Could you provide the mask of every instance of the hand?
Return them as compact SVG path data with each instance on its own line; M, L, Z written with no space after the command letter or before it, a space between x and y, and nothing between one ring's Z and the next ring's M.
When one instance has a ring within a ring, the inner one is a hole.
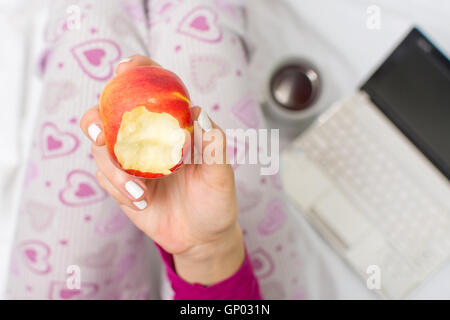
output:
M238 270L244 259L245 253L242 234L237 218L238 212L233 169L223 161L218 164L186 164L167 177L148 180L129 175L118 167L111 159L106 149L98 107L94 107L86 112L81 121L81 127L84 133L93 140L92 153L98 167L97 178L99 183L119 204L121 208L134 224L163 248L174 256L175 267L179 275L187 281L209 285L224 280ZM143 65L158 65L146 57L135 55L130 61L119 64L115 73L120 73L130 68ZM224 156L226 146L224 133L211 121L213 130L203 133L203 148L212 143L216 143L216 139L212 140L209 134L214 131L219 133L222 139ZM193 119L197 119L202 111L199 107L193 107L191 111Z

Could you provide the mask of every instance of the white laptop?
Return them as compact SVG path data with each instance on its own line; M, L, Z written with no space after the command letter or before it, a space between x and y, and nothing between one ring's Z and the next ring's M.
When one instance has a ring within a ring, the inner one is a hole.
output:
M386 298L396 299L403 298L449 259L450 251L450 61L415 27L356 94L348 99L337 103L328 110L283 153L281 171L284 187L289 196L321 234L366 281L372 281L371 285ZM369 279L372 275L380 278Z

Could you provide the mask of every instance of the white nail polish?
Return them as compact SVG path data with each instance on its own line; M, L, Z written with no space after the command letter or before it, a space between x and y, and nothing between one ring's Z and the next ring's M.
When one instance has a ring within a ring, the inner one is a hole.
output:
M144 193L144 191L138 184L131 180L125 184L125 187L127 191L133 198L137 199L141 197Z
M122 63L126 63L131 61L133 59L129 58L126 58L124 59L120 61L119 61L118 65L120 65Z
M147 206L147 201L145 200L140 200L142 201L137 201L132 203L140 210L144 210Z
M88 133L93 142L96 142L97 139L99 134L101 133L101 129L94 123L92 123L88 128Z
M201 128L206 132L210 131L212 129L212 125L210 120L208 116L205 111L202 110L197 120Z

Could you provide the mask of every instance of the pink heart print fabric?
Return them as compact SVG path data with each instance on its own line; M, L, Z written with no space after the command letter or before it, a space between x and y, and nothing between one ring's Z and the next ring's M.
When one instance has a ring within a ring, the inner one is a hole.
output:
M162 285L169 290L160 290L160 258L147 237L134 227L115 202L98 184L95 177L96 167L90 151L90 142L79 130L79 120L85 111L98 103L99 96L106 82L114 76L114 69L119 61L133 54L146 55L179 75L187 86L194 105L200 105L223 129L264 127L264 120L257 99L248 82L249 56L244 44L252 40L246 35L247 12L244 1L222 0L124 0L59 0L50 2L48 23L44 36L46 49L39 63L44 87L24 181L9 276L8 297L18 299L144 299L171 298L170 286ZM305 281L302 277L302 246L293 227L295 219L287 210L278 175L262 177L258 165L234 165L238 193L239 219L243 228L250 261L259 280L264 297L278 299L307 298ZM67 287L77 267L82 271L77 289ZM240 156L231 146L228 151L231 158ZM78 15L67 16L69 6ZM246 147L246 141L236 141Z

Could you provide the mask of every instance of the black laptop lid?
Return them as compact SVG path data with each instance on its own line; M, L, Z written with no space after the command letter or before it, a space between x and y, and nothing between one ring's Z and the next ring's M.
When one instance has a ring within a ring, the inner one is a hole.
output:
M380 67L361 88L368 93L374 103L425 155L446 177L450 180L450 63L447 57L428 40L418 29L414 28Z

